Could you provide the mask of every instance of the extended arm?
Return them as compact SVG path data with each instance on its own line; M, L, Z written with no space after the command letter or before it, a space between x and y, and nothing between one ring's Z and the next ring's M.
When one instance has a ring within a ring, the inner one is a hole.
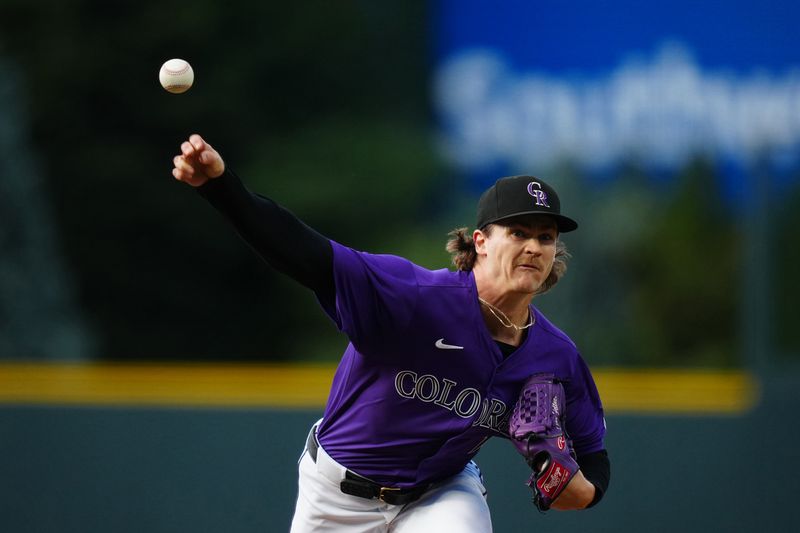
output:
M276 269L316 292L321 301L328 304L334 300L333 259L331 244L327 239L306 225L292 214L271 200L248 191L234 174L227 169L219 153L198 135L192 135L189 140L181 145L181 155L175 156L173 174L176 179L197 188L198 192L228 219L245 241L267 262Z

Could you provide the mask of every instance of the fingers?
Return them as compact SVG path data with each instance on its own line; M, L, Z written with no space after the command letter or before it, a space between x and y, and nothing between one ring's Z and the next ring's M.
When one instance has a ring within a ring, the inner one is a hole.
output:
M174 167L172 173L175 178L180 181L190 181L195 173L195 169L186 159L184 155L178 155L173 158L173 163Z
M202 161L202 156L207 150L214 151L212 147L202 139L200 135L196 134L192 134L189 139L181 144L181 151L185 157L197 157Z
M210 178L216 178L223 174L225 165L219 153L198 134L192 134L189 139L180 145L181 154L174 157L172 174L178 180L194 186L200 186Z
M182 155L178 155L173 158L173 164L176 169L190 175L194 173L194 167L187 161L186 157Z
M199 134L192 134L189 139L189 141L182 144L182 153L188 157L195 156L199 162L205 165L213 164L220 157L210 144L205 142Z
M197 134L190 135L189 140L181 144L181 152L189 161L196 160L201 164L208 167L209 174L214 178L224 171L224 163L218 152L209 144L203 140L201 136Z
M213 157L212 152L211 154L209 150L203 150L203 151L199 153L198 158L199 162L205 165L212 163L213 159Z
M182 143L180 148L182 153L184 157L195 157L196 153L194 146L189 142L187 141Z
M203 150L207 145L200 135L196 134L192 134L189 139L189 143L193 146L196 151L199 152Z

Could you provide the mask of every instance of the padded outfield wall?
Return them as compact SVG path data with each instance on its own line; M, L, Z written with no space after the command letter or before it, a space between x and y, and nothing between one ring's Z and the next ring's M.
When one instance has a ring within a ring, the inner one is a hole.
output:
M320 416L329 368L166 366L90 366L42 367L6 364L0 370L0 530L5 533L108 532L287 532L296 494L295 466L309 425ZM597 370L598 385L607 400L608 441L613 467L611 490L603 504L587 512L539 514L529 502L525 466L506 442L494 438L477 456L485 475L495 531L700 532L790 531L795 526L794 504L800 485L793 471L800 431L793 422L800 407L799 376L756 377L738 373L681 372L628 374ZM224 394L224 390L239 390L239 395ZM631 390L642 400L630 401ZM269 396L284 397L281 404Z

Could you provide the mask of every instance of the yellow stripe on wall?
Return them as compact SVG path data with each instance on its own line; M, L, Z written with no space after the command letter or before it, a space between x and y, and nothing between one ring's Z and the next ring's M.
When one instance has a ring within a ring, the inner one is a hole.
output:
M320 408L324 406L335 368L332 364L301 365L297 364L119 364L98 363L84 364L48 364L0 363L0 404L23 404L119 406L160 406L295 408ZM659 414L740 414L751 410L758 401L758 383L755 377L745 372L721 371L599 369L593 372L607 413Z
M755 376L742 371L663 370L659 369L637 370L621 369L606 369L593 373L606 411L610 413L628 413L695 414L743 414L753 409L757 404L759 396L759 384Z
M0 364L0 403L55 404L250 407L282 407L315 408L324 405L335 367L328 365L173 364L13 364Z

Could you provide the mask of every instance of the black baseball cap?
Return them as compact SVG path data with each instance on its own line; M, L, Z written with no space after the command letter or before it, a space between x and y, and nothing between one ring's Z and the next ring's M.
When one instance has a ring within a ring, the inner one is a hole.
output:
M552 216L555 220L560 233L570 232L578 228L577 221L561 214L560 200L555 190L542 180L533 176L520 175L500 178L488 189L480 197L477 210L477 228L482 229L489 224L498 222L512 217L531 214L542 214Z

